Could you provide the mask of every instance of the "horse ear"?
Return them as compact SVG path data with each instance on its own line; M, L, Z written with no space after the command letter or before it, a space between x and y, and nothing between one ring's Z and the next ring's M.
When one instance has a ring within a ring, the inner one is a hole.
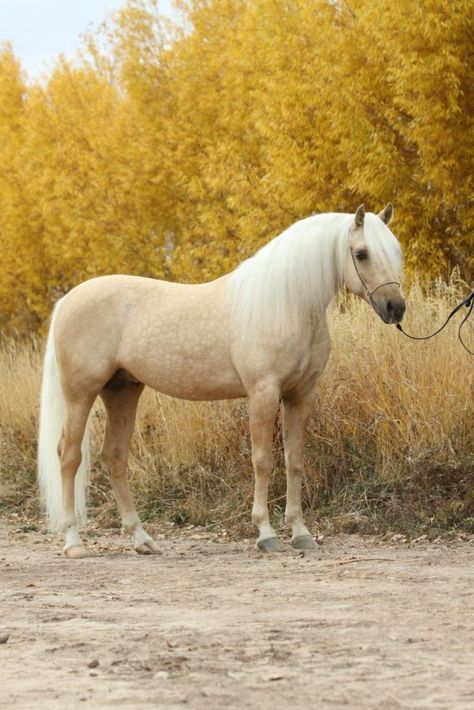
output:
M384 209L378 215L379 218L387 225L389 224L392 219L394 211L393 203L389 202Z
M358 228L363 226L365 215L365 209L364 204L363 204L358 207L358 208L355 214L355 226Z

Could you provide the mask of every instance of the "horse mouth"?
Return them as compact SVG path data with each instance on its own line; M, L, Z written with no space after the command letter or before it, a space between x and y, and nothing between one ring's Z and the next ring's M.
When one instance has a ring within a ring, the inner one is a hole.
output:
M388 299L384 304L377 304L371 299L370 303L371 303L373 309L385 324L398 324L402 321L405 311L405 299L395 300Z

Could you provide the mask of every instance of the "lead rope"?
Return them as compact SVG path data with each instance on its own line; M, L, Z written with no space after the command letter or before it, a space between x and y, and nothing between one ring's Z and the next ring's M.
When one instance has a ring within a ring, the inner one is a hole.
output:
M426 336L414 336L409 334L404 331L400 323L396 324L396 328L407 337L414 340L427 340L435 336L443 330L454 315L464 306L469 310L462 320L458 329L458 338L462 346L470 355L474 356L474 351L470 350L462 338L462 329L470 316L474 308L474 288L470 294L451 311L446 320L438 329L431 334Z

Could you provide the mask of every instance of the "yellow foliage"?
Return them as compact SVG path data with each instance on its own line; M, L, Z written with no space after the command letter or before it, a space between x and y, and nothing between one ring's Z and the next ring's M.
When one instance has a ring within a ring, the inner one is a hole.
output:
M81 280L97 274L125 272L191 281L213 278L226 271L294 221L316 211L353 211L361 201L376 210L390 199L396 204L395 230L404 244L409 272L431 278L459 264L466 281L472 277L474 211L472 202L473 92L474 73L471 56L472 1L464 0L377 1L367 0L180 0L183 24L172 28L159 16L157 0L130 0L97 37L88 37L83 55L73 66L61 58L46 81L25 86L18 63L7 45L0 54L0 235L2 242L2 278L0 282L0 325L25 331L41 327L57 297Z

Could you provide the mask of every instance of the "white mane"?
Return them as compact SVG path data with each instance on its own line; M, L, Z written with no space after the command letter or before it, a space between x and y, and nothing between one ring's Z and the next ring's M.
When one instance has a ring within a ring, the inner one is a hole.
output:
M293 329L301 320L324 313L329 304L344 283L344 267L348 246L348 233L354 218L354 214L336 213L326 213L317 215L298 221L263 247L252 257L241 263L231 275L234 307L234 316L242 330L271 327L273 332L281 333L288 329L289 324ZM375 259L388 263L397 274L401 271L401 251L398 241L378 216L368 212L364 222L364 234L368 249Z

